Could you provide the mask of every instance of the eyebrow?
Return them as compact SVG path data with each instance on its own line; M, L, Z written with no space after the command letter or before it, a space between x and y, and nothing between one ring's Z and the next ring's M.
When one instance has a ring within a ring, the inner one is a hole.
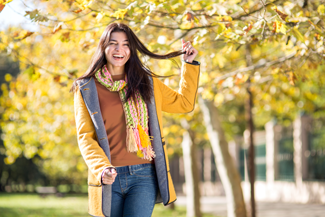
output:
M113 39L108 40L111 41L116 41L117 43L117 40ZM124 40L124 42L128 42L128 40Z

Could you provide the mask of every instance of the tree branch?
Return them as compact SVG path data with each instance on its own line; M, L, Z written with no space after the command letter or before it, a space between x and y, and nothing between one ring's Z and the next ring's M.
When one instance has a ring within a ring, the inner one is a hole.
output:
M56 76L61 76L69 78L67 79L72 79L73 81L74 77L73 79L72 77L65 74L61 74L50 71L34 63L26 57L23 56L18 53L18 51L14 50L13 49L13 53L17 58L18 60L19 58L19 61L24 63L28 65L29 64L33 66L42 70L43 70L49 74ZM22 58L26 60L27 61L23 61Z
M232 76L236 75L236 74L250 71L265 67L269 67L286 61L287 60L292 59L296 54L296 52L293 52L293 53L287 56L279 58L280 59L268 62L264 60L263 62L259 63L256 64L251 66L239 69L232 72L229 72L215 79L214 82L217 83L220 81Z
M170 46L176 42L180 39L181 39L187 35L190 31L189 29L188 31L187 31L179 37L174 40L169 44L167 45Z
M240 15L236 17L237 16L231 18L234 20L240 20L245 17L247 17L253 14L262 10L266 7L272 4L274 4L282 0L275 0L275 1L267 3L268 4L263 5L257 9L253 10L250 12L249 13L245 12L245 14Z

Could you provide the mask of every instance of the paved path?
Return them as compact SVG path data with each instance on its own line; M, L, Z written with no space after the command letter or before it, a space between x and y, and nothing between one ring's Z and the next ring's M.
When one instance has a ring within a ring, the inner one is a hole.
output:
M292 203L270 202L257 202L257 217L325 217L325 204L296 204ZM212 213L217 216L223 217L227 217L226 198L224 197L203 197L201 200L202 211L208 213ZM185 206L186 204L186 196L179 196L176 202L176 205L180 205Z

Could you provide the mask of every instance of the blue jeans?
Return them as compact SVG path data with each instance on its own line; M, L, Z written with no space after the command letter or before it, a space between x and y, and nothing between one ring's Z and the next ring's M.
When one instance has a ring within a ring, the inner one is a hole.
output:
M136 165L126 166L116 168L117 172L117 175L112 186L111 217L123 217L127 216L134 217L150 217L152 214L156 199L158 191L158 186L154 164L140 164Z

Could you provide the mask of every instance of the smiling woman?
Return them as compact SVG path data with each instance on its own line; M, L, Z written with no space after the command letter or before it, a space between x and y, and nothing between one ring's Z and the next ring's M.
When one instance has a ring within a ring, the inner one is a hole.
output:
M75 115L79 147L89 170L88 177L89 213L94 216L110 216L117 217L122 216L147 217L151 216L155 203L163 202L165 206L176 200L175 190L171 179L165 142L162 133L162 111L174 113L185 113L193 110L198 86L199 68L199 63L193 60L199 52L192 47L190 42L182 42L182 50L162 55L154 54L147 49L127 25L114 23L108 26L102 35L98 46L86 73L75 81L72 88L75 94ZM166 59L178 56L183 54L182 75L179 92L173 91L157 78L158 76L145 67L138 57L138 53L156 59Z
M123 74L124 72L124 66L129 59L130 57L130 51L129 44L127 36L124 32L113 32L110 39L109 44L105 50L105 56L108 63L108 69L111 73L113 75Z

